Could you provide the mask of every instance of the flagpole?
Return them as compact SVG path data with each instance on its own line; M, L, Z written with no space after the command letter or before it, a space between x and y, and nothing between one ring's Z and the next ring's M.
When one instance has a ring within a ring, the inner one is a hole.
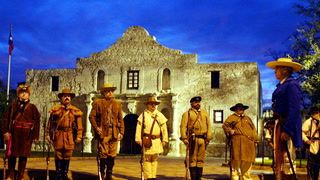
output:
M9 104L10 88L11 71L11 62L13 47L14 49L12 34L12 23L10 26L10 31L8 45L9 45L8 50L8 73L7 88L7 105Z
M11 68L11 54L9 54L8 61L8 73L7 88L7 105L9 102L9 96L10 86L10 82Z

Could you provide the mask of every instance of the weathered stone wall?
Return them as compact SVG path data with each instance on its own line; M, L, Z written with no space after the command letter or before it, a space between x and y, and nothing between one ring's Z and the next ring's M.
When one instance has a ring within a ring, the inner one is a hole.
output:
M90 109L91 97L98 96L97 87L97 76L99 69L105 73L104 81L116 85L117 89L115 93L116 98L122 102L124 116L131 113L139 115L145 108L144 102L148 96L155 95L162 101L158 109L166 113L170 135L171 144L170 151L172 151L171 155L180 156L184 154L184 146L178 141L180 120L182 113L190 108L189 101L191 97L198 95L203 96L202 107L208 111L213 125L214 137L208 148L208 156L224 156L225 148L225 136L221 127L221 123L214 124L213 121L213 110L223 110L223 115L224 119L233 112L228 109L239 101L251 107L246 112L251 117L256 126L260 115L260 80L258 68L256 63L226 63L198 64L196 54L184 54L179 50L172 50L161 45L141 27L135 26L129 28L117 42L107 49L97 53L93 53L90 57L77 59L76 68L72 69L32 70L27 71L27 80L33 89L32 100L39 108L43 115L57 100L57 92L51 92L51 76L60 76L60 87L71 87L77 96L72 102L84 111L84 118L83 122L85 126L89 126L87 116ZM127 89L127 70L139 70L139 89L135 90ZM211 89L211 75L210 71L220 71L220 89ZM164 69L170 69L170 89L166 90L162 90L162 81ZM89 137L87 141L92 141Z

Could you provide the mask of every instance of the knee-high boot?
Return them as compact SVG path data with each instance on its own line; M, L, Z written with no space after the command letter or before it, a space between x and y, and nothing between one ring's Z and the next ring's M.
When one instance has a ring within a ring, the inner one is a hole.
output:
M62 160L62 169L61 167L62 173L62 179L64 180L68 180L68 172L70 160Z
M112 180L112 175L114 163L115 158L113 157L109 157L107 158L107 162L106 166L107 165L106 180Z
M197 167L197 180L201 180L202 174L203 172L203 168L201 167Z
M100 168L99 166L100 174L102 179L105 179L106 173L106 165L107 159L105 158L100 158Z
M16 161L16 157L12 156L8 159L8 172L7 179L10 180L14 180L15 178L15 169Z
M191 180L196 180L197 174L197 167L189 167L190 175L191 176Z
M27 157L19 157L18 168L18 178L16 179L21 180L22 180L24 176L26 166L27 162Z
M56 180L61 180L62 178L62 160L55 159L57 160L55 160L56 174Z

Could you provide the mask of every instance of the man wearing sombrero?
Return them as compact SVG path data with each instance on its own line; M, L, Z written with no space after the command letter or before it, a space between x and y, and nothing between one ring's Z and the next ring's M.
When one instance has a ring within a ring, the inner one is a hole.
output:
M116 87L108 83L107 83L99 90L103 98L95 99L92 105L92 109L89 116L89 119L93 129L94 129L98 143L98 155L100 159L99 168L98 166L100 172L99 175L103 179L112 180L112 175L113 167L115 162L115 158L117 154L118 141L122 140L124 133L124 123L122 115L122 106L120 102L116 101L113 97L113 93L116 89Z
M280 58L275 61L268 62L266 65L270 68L275 69L275 76L279 82L275 90L272 95L272 105L273 115L276 120L274 131L274 153L275 169L276 179L279 180L283 178L283 174L291 174L295 175L294 170L293 161L295 158L295 148L300 148L302 145L302 132L301 130L302 124L300 111L302 106L302 92L299 83L292 76L293 73L302 70L302 65L296 62L293 62L291 58ZM285 165L286 159L289 159L290 165L288 169L288 164Z
M168 139L167 124L166 126L167 119L161 112L157 110L157 106L161 103L154 97L149 97L146 103L144 104L148 107L141 114L138 118L137 127L136 125L135 141L141 146L143 151L142 155L143 171L145 179L150 180L156 180L158 160L159 154L163 153L163 147L168 143Z
M252 179L250 176L250 171L251 165L255 162L256 152L256 144L258 141L258 137L256 129L250 117L245 114L244 111L249 108L249 107L240 103L236 104L229 109L234 112L234 113L229 116L225 121L222 126L223 129L228 138L230 138L231 142L231 147L230 151L231 157L231 178L229 179L235 180L242 179L247 180Z
M71 104L71 100L75 97L75 94L71 92L70 88L64 88L62 92L57 95L60 100L60 104L54 105L51 109L46 131L46 138L48 143L52 143L55 150L55 159L56 175L57 179L62 180L68 180L68 172L70 161L73 151L75 147L75 143L81 142L83 129L82 126L82 116L83 114L81 110Z
M18 168L18 180L24 179L23 178L27 162L27 157L30 157L31 153L31 147L33 142L37 142L39 140L40 120L40 114L36 106L30 102L31 88L25 83L20 83L16 89L17 97L15 101L9 105L8 109L4 112L3 116L2 133L3 131L4 140L6 144L11 143L11 149L7 149L8 164L8 168L9 172L7 179L14 180L14 173L16 162L16 158L19 157Z

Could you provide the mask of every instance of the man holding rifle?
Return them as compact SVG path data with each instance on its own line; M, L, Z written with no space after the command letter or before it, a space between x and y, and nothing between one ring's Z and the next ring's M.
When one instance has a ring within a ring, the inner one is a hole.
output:
M89 119L94 130L98 141L98 160L99 168L99 178L110 180L112 179L112 173L115 162L115 158L117 154L118 141L122 140L124 133L124 122L122 116L122 106L120 102L116 101L113 97L113 92L117 89L112 85L107 83L101 88L100 92L103 98L96 99L93 103L91 113L90 111Z
M206 148L212 138L212 133L210 120L208 114L204 109L200 109L201 106L200 103L202 99L199 95L190 99L191 108L186 112L182 116L180 128L181 137L180 138L187 147L186 149L188 150L186 155L188 158L186 161L187 165L185 166L189 168L191 180L200 180L202 176L205 156Z
M3 132L4 140L7 145L12 144L11 149L7 149L7 153L11 151L11 154L7 154L9 161L8 165L9 169L9 173L7 179L14 180L15 178L14 172L16 163L16 158L19 157L18 170L18 180L23 179L24 172L26 167L27 159L31 154L31 147L33 142L38 142L39 138L40 120L40 114L36 106L30 103L30 98L31 90L29 86L24 83L20 83L17 88L17 100L10 104L8 108L4 113L3 118L3 126L2 128Z
M80 143L82 138L82 116L83 114L81 110L71 104L71 100L75 97L75 94L70 91L72 90L66 88L61 91L58 95L60 100L60 104L53 106L50 112L50 116L47 127L46 132L47 136L45 137L50 144L52 141L55 151L55 156L56 176L58 180L68 180L68 172L70 160L76 143ZM77 132L73 132L74 129ZM75 138L73 133L75 133Z
M167 119L162 113L157 110L157 106L161 103L154 97L150 97L146 103L147 109L139 116L137 124L136 129L135 141L142 147L142 157L141 161L142 165L142 177L146 177L147 180L154 180L156 179L158 159L159 154L163 152L163 147L168 143L168 139L167 124L166 126Z

